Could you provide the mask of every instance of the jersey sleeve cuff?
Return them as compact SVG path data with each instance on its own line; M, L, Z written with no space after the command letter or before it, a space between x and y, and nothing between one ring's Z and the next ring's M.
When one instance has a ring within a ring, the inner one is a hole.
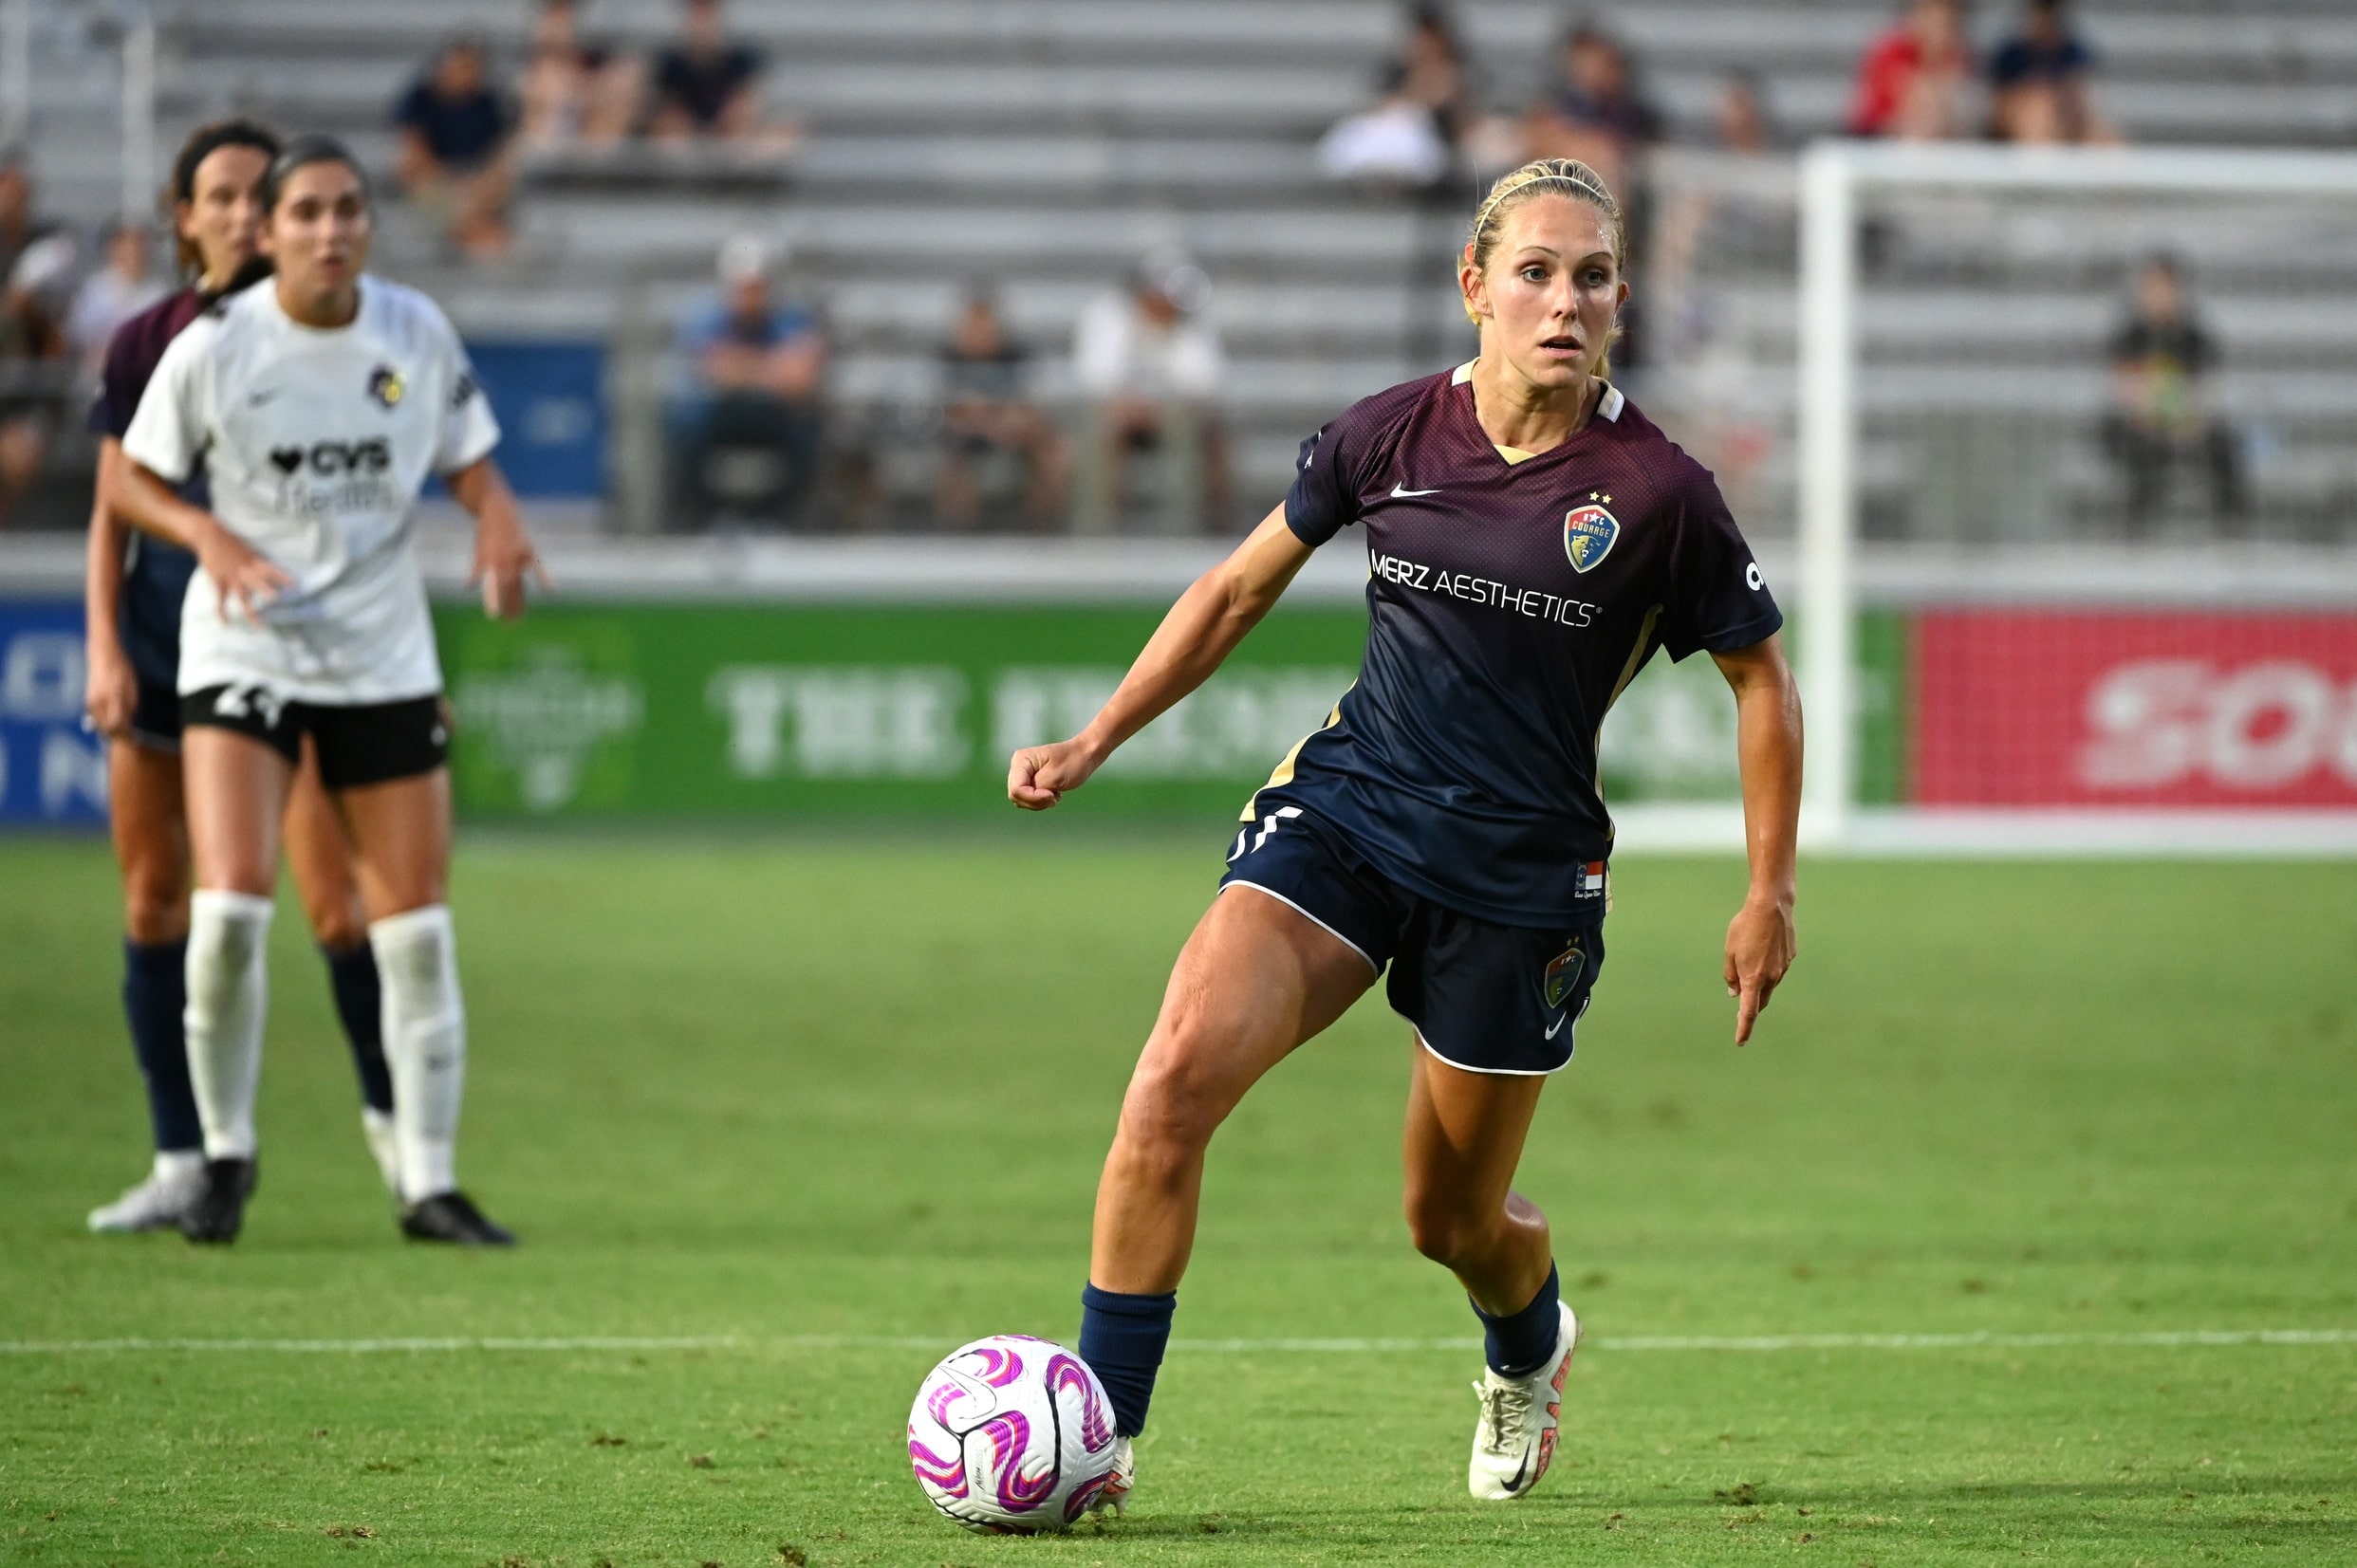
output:
M1717 654L1731 653L1755 646L1777 633L1785 623L1780 609L1772 609L1766 614L1735 627L1717 632L1698 639L1697 646L1703 651Z

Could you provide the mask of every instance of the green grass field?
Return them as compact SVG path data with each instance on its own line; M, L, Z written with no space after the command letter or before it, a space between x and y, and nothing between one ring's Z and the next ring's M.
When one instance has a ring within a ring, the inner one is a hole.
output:
M1524 1503L1476 1506L1462 1492L1478 1359L1461 1295L1408 1249L1396 1201L1407 1034L1374 997L1258 1090L1215 1147L1204 1229L1127 1521L1059 1540L984 1540L935 1518L906 1472L900 1423L937 1351L985 1331L1074 1333L1095 1168L1170 959L1214 883L1217 842L1113 837L1049 820L978 837L475 840L455 882L474 1048L462 1176L528 1244L510 1256L457 1256L402 1245L361 1148L345 1055L293 908L277 925L260 1193L234 1249L83 1234L83 1215L141 1170L144 1126L118 1006L112 869L95 842L0 845L0 1562L597 1564L1867 1563L2357 1561L2357 865L1811 863L1803 879L1801 966L1751 1049L1734 1050L1717 942L1742 885L1733 859L1630 859L1619 869L1610 953L1574 1067L1550 1088L1521 1183L1554 1216L1567 1293L1589 1321L1555 1470ZM697 1348L131 1348L91 1340L358 1340L410 1337L715 1337ZM1679 1337L1978 1335L1983 1345L1677 1348ZM1281 1337L1453 1342L1303 1352L1209 1344ZM2172 1331L2307 1330L2306 1342L2162 1343Z

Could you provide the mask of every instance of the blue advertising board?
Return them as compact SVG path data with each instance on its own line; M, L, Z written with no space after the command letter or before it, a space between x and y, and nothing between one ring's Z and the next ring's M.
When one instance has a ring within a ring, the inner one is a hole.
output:
M82 606L73 600L0 600L0 825L93 827L106 822L107 798L106 748L102 738L83 729L85 660Z
M597 341L470 340L467 349L503 434L496 459L514 490L523 498L596 499L605 491L604 463L608 423L603 387L604 348Z

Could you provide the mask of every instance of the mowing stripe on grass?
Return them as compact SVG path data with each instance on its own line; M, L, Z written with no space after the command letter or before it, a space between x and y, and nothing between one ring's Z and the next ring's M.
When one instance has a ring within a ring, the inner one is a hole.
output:
M780 1349L875 1349L945 1350L957 1342L949 1337L801 1335L789 1336L301 1338L129 1337L70 1340L0 1340L0 1355L39 1356L92 1353L190 1352L344 1355L467 1352L658 1352ZM1772 1336L1634 1336L1589 1338L1583 1348L1611 1352L1784 1352L1788 1351L2090 1347L2303 1346L2357 1344L2357 1329L2264 1329L2121 1332L1905 1334L1841 1333ZM1173 1352L1216 1353L1377 1354L1478 1350L1479 1337L1174 1339Z

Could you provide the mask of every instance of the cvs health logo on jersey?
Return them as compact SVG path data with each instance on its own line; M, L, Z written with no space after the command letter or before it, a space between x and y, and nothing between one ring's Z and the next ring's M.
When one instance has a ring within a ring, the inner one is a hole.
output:
M389 479L393 454L389 439L381 436L349 440L325 438L306 445L290 444L271 448L269 460L280 477L278 505L284 509L315 516L329 513L399 510L403 502Z

